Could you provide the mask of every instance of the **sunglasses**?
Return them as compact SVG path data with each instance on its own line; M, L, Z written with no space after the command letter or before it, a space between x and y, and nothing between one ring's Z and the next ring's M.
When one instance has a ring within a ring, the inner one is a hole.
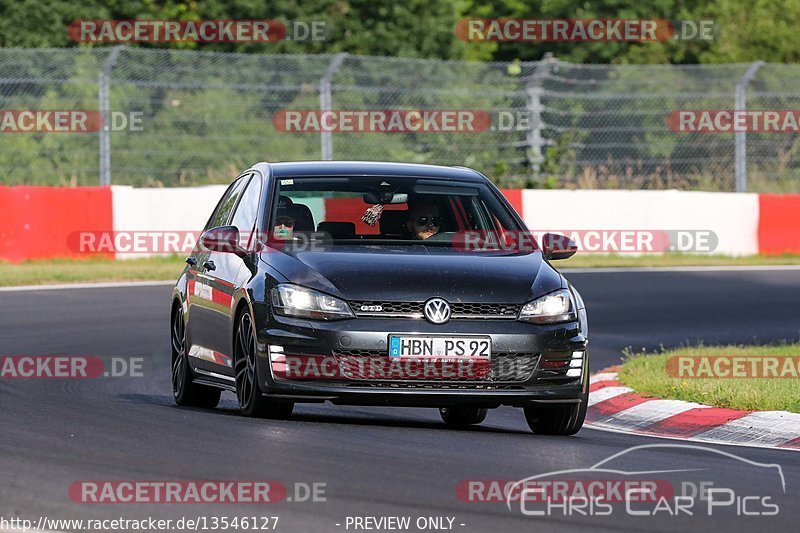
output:
M442 221L441 217L437 216L420 216L415 219L416 224L420 226L426 226L429 224L433 226L440 226Z
M276 218L275 223L276 226L280 226L293 227L295 223L294 219L293 219L289 217L282 216L280 216Z

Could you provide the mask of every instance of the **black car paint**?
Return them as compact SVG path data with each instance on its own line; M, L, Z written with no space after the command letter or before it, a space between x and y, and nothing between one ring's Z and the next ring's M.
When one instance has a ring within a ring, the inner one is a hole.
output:
M588 387L588 352L580 379L549 379L537 369L537 376L522 387L507 390L425 389L390 389L382 387L364 387L357 383L289 382L273 379L266 347L271 343L294 347L297 353L327 353L343 344L344 336L350 349L385 346L388 333L420 333L487 334L487 325L503 331L492 333L494 352L532 351L559 356L574 350L587 350L586 327L578 321L565 324L543 325L514 321L453 320L439 327L422 320L363 318L326 322L284 317L271 313L269 290L278 283L295 283L351 301L368 300L422 301L437 295L451 302L524 303L557 289L570 287L565 278L543 257L541 251L474 258L470 254L431 246L375 247L337 245L325 251L268 250L244 255L201 250L199 243L192 256L198 264L186 266L173 292L173 305L182 305L187 321L187 345L197 344L232 359L235 319L244 308L251 313L257 326L258 377L267 395L294 401L331 401L335 403L442 406L462 404L493 406L506 405L524 406L536 402L578 403ZM293 177L366 175L435 178L439 180L481 182L488 185L521 228L526 226L499 190L483 175L471 169L423 165L362 162L261 163L248 170L262 183L256 230L266 231L279 179ZM196 382L233 390L231 366L191 357ZM188 291L190 281L216 294L229 303L222 308ZM211 260L216 268L209 272L202 265Z

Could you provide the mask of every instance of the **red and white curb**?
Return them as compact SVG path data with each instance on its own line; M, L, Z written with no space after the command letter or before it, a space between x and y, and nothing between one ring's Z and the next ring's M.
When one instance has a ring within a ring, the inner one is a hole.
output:
M757 447L800 450L800 414L781 411L743 411L713 407L685 401L657 399L638 394L632 389L621 384L617 379L617 366L591 376L589 401L586 419L587 427L613 431L710 443Z

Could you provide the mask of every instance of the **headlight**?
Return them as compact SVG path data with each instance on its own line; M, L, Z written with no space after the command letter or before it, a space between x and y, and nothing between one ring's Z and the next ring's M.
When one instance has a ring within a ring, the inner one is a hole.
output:
M519 314L518 320L540 323L554 323L572 321L576 320L576 310L572 300L571 294L568 289L561 289L543 296L524 305Z
M347 303L340 299L320 292L294 285L282 284L271 289L271 297L273 309L276 314L287 316L327 320L335 320L355 317Z

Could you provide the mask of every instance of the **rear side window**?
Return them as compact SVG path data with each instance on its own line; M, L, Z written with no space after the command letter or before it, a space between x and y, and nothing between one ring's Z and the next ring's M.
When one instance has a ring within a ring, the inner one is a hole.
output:
M219 226L226 225L235 206L250 176L250 174L239 178L230 186L218 204L206 227L208 229Z

